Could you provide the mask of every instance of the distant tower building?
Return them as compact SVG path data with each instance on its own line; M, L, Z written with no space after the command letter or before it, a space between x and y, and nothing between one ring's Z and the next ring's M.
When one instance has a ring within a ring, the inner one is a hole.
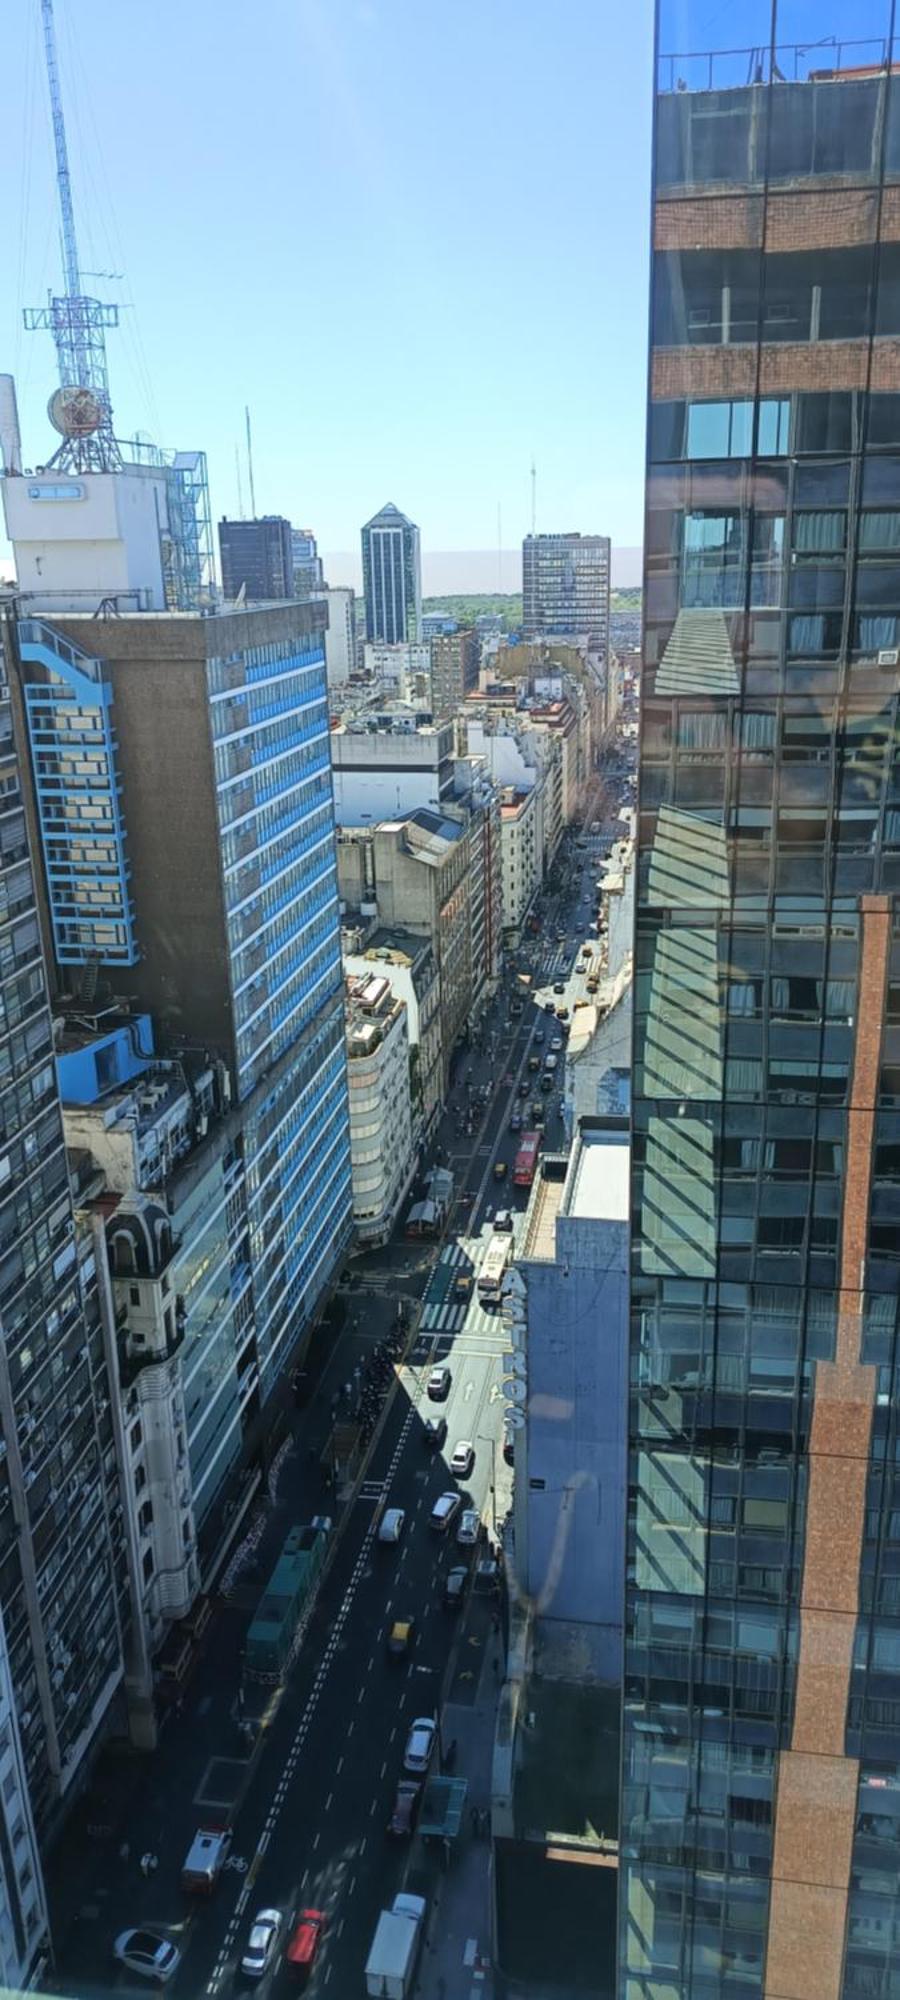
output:
M419 641L422 635L420 542L418 528L391 503L387 503L361 530L366 633L368 640L391 644Z
M221 520L218 528L223 594L227 602L234 602L243 589L245 600L259 602L290 599L295 595L292 526L285 517L272 515L250 520Z
M575 533L527 535L523 543L523 631L525 639L570 636L593 641L605 658L608 650L609 612L610 538Z
M325 589L322 560L317 551L317 543L312 531L304 529L294 529L291 536L292 546L292 562L294 595L296 599L304 601L321 594Z

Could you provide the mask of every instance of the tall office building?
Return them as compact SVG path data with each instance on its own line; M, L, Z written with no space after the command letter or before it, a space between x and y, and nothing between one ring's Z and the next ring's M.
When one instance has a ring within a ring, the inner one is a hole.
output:
M322 558L317 551L317 543L312 531L305 529L293 529L291 534L292 552L293 594L297 599L303 601L322 594L325 589Z
M736 38L753 52L712 54L682 7L676 43L659 33L636 939L630 1512L620 1890L620 1992L630 2000L764 1994L767 2000L881 2000L900 1992L900 1381L900 714L900 92L887 5L860 12L847 0L816 15L817 48L798 41L794 6L757 7Z
M61 1803L73 1788L123 1679L128 1633L123 1522L92 1249L76 1237L54 1063L54 1045L19 764L14 750L7 676L9 622L0 612L0 1543L0 1962L4 1983L24 1986L47 1924L34 1842L50 1830Z
M394 644L421 640L421 575L419 529L391 503L387 503L361 530L366 636L368 641Z
M586 639L606 658L609 632L610 545L609 537L573 533L527 535L523 542L523 633L526 640L570 636Z
M178 1288L184 1306L179 1339L196 1518L207 1516L239 1459L252 1451L259 1413L308 1328L352 1231L348 1104L322 605L312 602L202 616L20 618L15 633L14 715L32 775L32 812L43 862L42 916L67 1017L83 1031L90 1014L103 1016L70 1077L69 1103L93 1105L141 1070L163 1105L191 1078L190 1131L208 1134L180 1181L175 1171L182 1146L169 1142L146 1186L164 1192L179 1239L195 1246ZM197 1062L217 1075L213 1123L196 1099ZM111 1032L125 1013L130 1019L130 1061ZM141 1015L154 1025L141 1041Z
M266 602L288 599L295 597L293 533L290 522L284 517L272 515L250 520L219 520L218 531L223 595L227 602L234 602L243 593L243 601Z

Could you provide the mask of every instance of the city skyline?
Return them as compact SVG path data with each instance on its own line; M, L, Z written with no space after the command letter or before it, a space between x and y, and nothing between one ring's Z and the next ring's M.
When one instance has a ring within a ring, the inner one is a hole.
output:
M531 459L537 463L537 526L607 533L627 545L641 540L650 32L637 34L645 71L634 72L635 27L610 29L583 0L563 44L547 19L525 36L507 0L486 19L465 8L449 39L437 18L406 3L386 17L372 7L273 4L233 64L230 7L181 10L163 0L152 26L111 18L100 0L59 0L56 24L83 264L92 290L124 307L107 347L116 431L208 451L214 518L239 515L234 447L240 443L245 510L249 512L243 406L251 405L257 507L312 526L323 550L350 550L384 493L402 494L428 549L494 551L517 546L531 524ZM50 337L24 332L21 313L60 281L52 148L36 6L14 0L6 49L9 72L23 82L14 138L21 164L22 257L0 315L3 364L17 375L26 466L43 463L53 447L45 406L57 379ZM568 306L571 260L601 205L616 281L611 293L601 264L586 270L577 313ZM402 245L383 259L375 235L381 197L411 161ZM297 190L316 211L316 269L288 254ZM412 315L404 340L375 338L395 308L399 288L447 307ZM161 103L185 144L162 148L152 138ZM519 108L541 92L541 144L529 138ZM561 338L564 322L568 365L548 382L542 358ZM613 206L605 194L626 155L634 163ZM581 137L588 116L596 135L586 162ZM615 369L617 396L601 393ZM352 281L360 311L346 310ZM241 147L227 138L240 118ZM569 57L574 35L584 60Z

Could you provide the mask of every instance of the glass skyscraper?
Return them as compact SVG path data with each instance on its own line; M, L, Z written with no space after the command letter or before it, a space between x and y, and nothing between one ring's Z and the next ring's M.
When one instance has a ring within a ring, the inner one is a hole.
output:
M719 22L726 50L709 50L710 9L663 2L658 23L635 1005L630 1471L619 1937L620 1993L629 2000L698 2000L731 1993L777 2000L895 2000L900 1983L900 729L900 24L889 4L748 4Z
M366 634L368 641L394 644L420 641L422 625L420 547L419 529L390 502L362 528L361 535Z

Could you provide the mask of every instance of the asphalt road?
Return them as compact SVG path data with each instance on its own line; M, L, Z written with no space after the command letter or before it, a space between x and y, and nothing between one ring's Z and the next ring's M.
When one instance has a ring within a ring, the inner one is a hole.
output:
M231 1863L210 1900L185 1904L178 1874L194 1828L213 1815L197 1802L215 1796L218 1760L242 1756L227 1703L212 1690L187 1705L158 1752L158 1870L145 1882L129 1862L97 1892L94 1918L67 1936L53 1979L56 1992L79 1994L147 1989L110 1963L111 1936L130 1923L157 1923L182 1945L184 1956L169 1990L177 1997L245 1990L238 1964L255 1910L270 1905L289 1914L308 1906L328 1912L328 1930L306 1991L342 1996L363 1991L363 1968L379 1912L404 1882L410 1852L385 1834L409 1726L416 1716L436 1713L445 1686L461 1687L491 1632L490 1612L475 1598L461 1615L442 1608L445 1570L468 1557L450 1538L435 1537L427 1518L436 1495L455 1486L445 1462L461 1437L476 1444L476 1467L461 1489L491 1529L510 1503L511 1475L503 1463L502 1325L473 1295L467 1306L454 1298L454 1277L463 1268L476 1274L497 1206L513 1207L518 1239L528 1196L510 1183L518 1135L510 1131L511 1113L541 1096L548 1112L545 1144L562 1144L558 1086L545 1096L528 1067L529 1052L544 1056L557 1029L538 1004L546 987L562 977L570 1009L585 985L577 963L597 872L597 841L566 874L560 895L543 899L542 935L516 955L505 991L487 1014L478 1048L462 1056L437 1143L457 1174L457 1204L451 1235L438 1258L411 1245L402 1290L426 1295L418 1341L395 1391L363 1485L341 1532L305 1644L265 1733L236 1819ZM453 1373L445 1451L431 1455L423 1443L426 1375L435 1358L448 1361ZM260 1586L256 1582L220 1613L215 1642L223 1661L236 1659ZM364 1317L366 1289L382 1290L385 1313L392 1311L391 1278L376 1258L353 1265L361 1303L354 1317ZM415 1616L419 1635L411 1663L397 1666L385 1652L391 1622ZM382 1504L404 1508L407 1528L399 1547L382 1547L374 1537ZM521 1018L508 1014L516 974L530 958L534 982ZM293 1983L279 1960L254 1990L285 1993ZM498 1159L508 1166L504 1181L494 1179ZM517 1093L527 1077L528 1099Z

